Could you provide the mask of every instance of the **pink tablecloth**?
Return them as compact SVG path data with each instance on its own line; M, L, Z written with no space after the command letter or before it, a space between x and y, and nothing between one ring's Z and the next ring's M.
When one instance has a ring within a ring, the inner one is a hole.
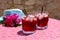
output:
M59 20L51 19L52 18L49 19L48 28L44 30L37 30L36 33L29 35L23 35L21 31L22 30L21 27L2 27L4 26L0 25L0 40L60 40L60 21Z

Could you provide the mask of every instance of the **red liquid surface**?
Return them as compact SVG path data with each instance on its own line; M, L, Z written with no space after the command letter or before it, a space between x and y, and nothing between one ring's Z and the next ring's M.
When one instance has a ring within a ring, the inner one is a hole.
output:
M36 29L36 21L35 20L31 21L23 19L22 20L22 29L25 31L35 31Z
M41 19L38 19L38 24L37 22L38 26L43 27L47 25L48 25L48 17L45 17Z

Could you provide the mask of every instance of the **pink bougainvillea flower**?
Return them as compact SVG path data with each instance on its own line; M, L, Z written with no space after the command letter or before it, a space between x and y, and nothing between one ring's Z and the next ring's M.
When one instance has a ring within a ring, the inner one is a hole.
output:
M13 23L11 18L9 17L7 17L4 21L5 26L6 25L10 25L11 24L12 26L12 22Z
M11 15L5 15L4 18L7 18Z
M16 22L17 24L20 23L20 19L17 19Z
M6 15L4 17L4 24L10 26L14 26L15 24L19 24L20 23L20 19L17 18L19 17L15 12L14 14Z
M16 20L18 17L18 15L14 13L15 14L10 15L10 17L12 20Z

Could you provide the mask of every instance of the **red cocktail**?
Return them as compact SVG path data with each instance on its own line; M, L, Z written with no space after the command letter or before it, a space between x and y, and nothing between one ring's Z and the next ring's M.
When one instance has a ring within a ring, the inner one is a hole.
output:
M37 28L40 29L46 29L48 26L48 14L46 13L41 13L43 14L39 14L41 15L37 17L38 21L37 19Z
M23 33L28 34L34 33L36 29L36 26L37 18L32 15L27 16L29 17L24 16L22 19L22 25Z

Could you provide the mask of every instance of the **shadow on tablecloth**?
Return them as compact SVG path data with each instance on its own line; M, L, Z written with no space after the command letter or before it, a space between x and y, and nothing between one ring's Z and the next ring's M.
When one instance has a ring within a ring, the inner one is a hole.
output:
M18 31L17 34L21 36L28 36L33 34L25 34L21 31Z

